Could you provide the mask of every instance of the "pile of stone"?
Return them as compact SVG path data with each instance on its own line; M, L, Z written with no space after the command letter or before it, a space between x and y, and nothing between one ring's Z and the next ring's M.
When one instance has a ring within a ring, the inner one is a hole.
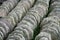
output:
M0 18L1 16L0 21L0 40L32 40L33 39L35 34L33 33L35 33L34 30L36 30L38 32L36 29L38 27L40 27L39 31L41 32L37 34L39 35L36 35L35 40L60 40L60 0L6 0L6 2L5 0L1 6L0 4ZM38 26L39 23L40 26ZM50 4L51 2L51 6Z

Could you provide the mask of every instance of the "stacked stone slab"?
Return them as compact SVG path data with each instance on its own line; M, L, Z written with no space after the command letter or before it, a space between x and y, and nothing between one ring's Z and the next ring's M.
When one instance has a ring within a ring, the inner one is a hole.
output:
M0 17L4 17L7 16L10 11L17 5L20 0L8 0L4 2L3 3L0 7Z
M8 34L10 32L14 29L15 25L20 21L21 21L22 18L26 13L31 6L32 8L32 4L33 5L35 0L21 0L18 4L8 15L8 16L5 17L0 19L0 40L3 40Z
M35 40L60 40L60 0L55 0L51 5L52 8L53 6L53 9L49 15L48 16L48 17L43 20L41 24L42 28L40 34L39 32L38 36L36 36ZM52 0L52 1L53 1L54 0Z
M33 33L34 30L40 22L40 21L43 17L44 16L45 16L48 10L49 5L49 1L51 0L37 0L37 1L34 7L29 10L26 15L22 20L17 26L11 34L10 33L7 39L8 40L30 40L34 37L33 36L34 31Z

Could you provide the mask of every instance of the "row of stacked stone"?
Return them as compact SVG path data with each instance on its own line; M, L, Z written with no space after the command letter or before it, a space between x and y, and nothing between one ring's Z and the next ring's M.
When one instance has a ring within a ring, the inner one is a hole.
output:
M22 20L17 26L11 34L9 34L8 38L5 40L31 40L33 37L33 35L34 31L33 33L34 30L40 22L40 21L43 17L44 16L45 16L48 10L49 5L49 1L51 0L37 0L37 1L34 7L29 10L26 15Z
M0 40L3 40L8 34L10 32L13 30L15 26L18 22L19 20L20 22L22 18L26 13L31 6L32 8L33 3L34 5L35 0L21 0L18 4L8 15L8 16L5 17L0 19Z
M3 3L0 7L0 17L4 17L7 16L10 11L17 5L20 0L8 0L4 2Z
M53 6L53 9L49 15L48 16L48 17L43 20L41 24L42 28L40 34L39 32L38 37L37 35L35 40L60 40L60 0L50 0L53 1L51 5L51 9Z

